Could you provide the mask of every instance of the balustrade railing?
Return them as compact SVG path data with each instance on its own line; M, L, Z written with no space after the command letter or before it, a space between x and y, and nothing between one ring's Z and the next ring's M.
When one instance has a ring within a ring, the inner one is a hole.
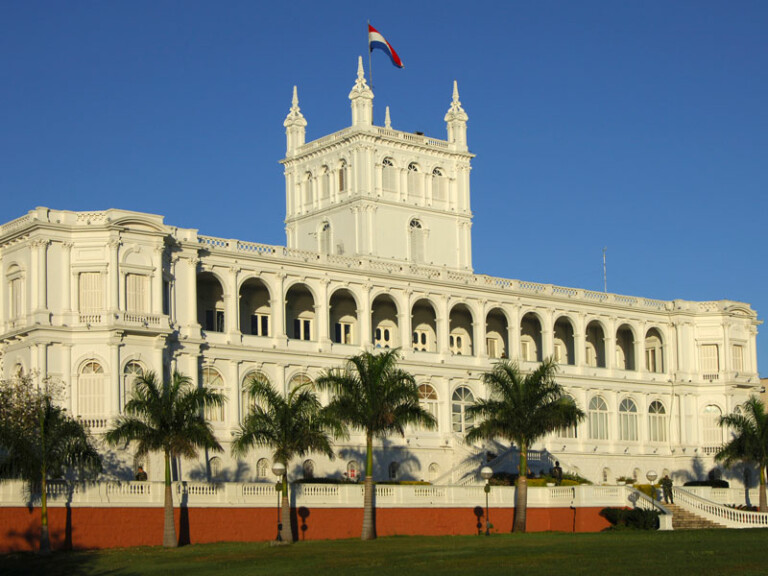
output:
M768 527L768 513L753 512L730 507L704 498L690 491L686 488L674 487L673 492L675 503L685 508L693 511L697 514L715 522L730 528L747 528Z

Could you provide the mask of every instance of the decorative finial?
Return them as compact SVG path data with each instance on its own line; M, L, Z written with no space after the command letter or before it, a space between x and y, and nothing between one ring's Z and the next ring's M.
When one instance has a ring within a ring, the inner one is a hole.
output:
M297 87L298 86L294 85L293 90L292 105L292 109L296 109L297 110L299 109L298 104L298 96ZM454 85L455 87L455 82Z
M448 136L448 141L452 143L458 150L467 150L466 131L468 116L462 107L460 102L457 81L454 80L453 89L452 102L444 118L447 124Z
M462 107L459 98L459 94L457 82L458 81L454 80L453 89L452 103L445 117L445 121L448 122L456 120L464 122L468 121L468 116Z
M452 101L454 104L458 104L460 107L459 94L457 82L458 81L454 80L453 85L453 97Z
M390 111L389 106L386 106L385 111L385 128L390 129L391 129L391 124Z
M297 148L305 143L305 129L307 122L299 108L297 86L293 86L292 104L283 124L286 129L287 147L287 154L289 155Z
M357 77L358 81L362 81L365 82L365 80L363 62L362 56L358 56L358 64Z

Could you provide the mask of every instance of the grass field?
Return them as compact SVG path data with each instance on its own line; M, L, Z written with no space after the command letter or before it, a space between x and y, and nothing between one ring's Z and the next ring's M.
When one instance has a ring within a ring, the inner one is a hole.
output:
M477 574L486 576L519 574L557 576L579 574L597 576L641 574L648 576L671 575L768 575L768 530L712 530L707 531L651 532L627 531L586 534L545 533L514 535L450 537L390 537L371 542L354 540L305 542L283 547L271 547L265 543L233 543L194 545L177 549L141 548L53 554L49 559L26 553L0 556L0 574L7 576L57 575L88 576L170 575L197 576L263 575L276 576L298 574L342 576L368 574L400 576Z

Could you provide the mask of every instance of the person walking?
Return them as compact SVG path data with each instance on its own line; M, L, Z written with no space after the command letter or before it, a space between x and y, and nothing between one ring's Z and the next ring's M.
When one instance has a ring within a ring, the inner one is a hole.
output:
M672 492L673 482L666 474L660 482L663 490L663 495L665 503L674 504L673 497L673 490Z

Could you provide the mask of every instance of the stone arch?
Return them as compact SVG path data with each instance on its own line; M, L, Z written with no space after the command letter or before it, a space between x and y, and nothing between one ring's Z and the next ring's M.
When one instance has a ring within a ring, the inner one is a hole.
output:
M585 362L587 366L605 368L606 364L605 347L605 328L600 321L595 319L589 322L586 327L585 334Z
M664 372L665 363L664 352L664 344L662 332L657 327L653 327L646 331L644 343L645 351L645 367L648 372L655 373L660 373Z
M520 357L523 362L541 362L543 358L542 339L542 332L543 322L540 315L533 311L529 311L522 316L520 322Z
M316 301L314 293L307 284L300 282L295 282L286 290L285 301L285 327L286 333L290 339L303 340L316 340L316 315L315 311Z
M330 332L329 336L333 342L343 344L359 344L359 337L358 302L354 293L348 288L341 287L334 290L329 299L329 326Z
M240 333L257 336L270 336L272 332L271 325L272 321L271 296L269 287L264 280L258 277L249 277L242 282L239 289L239 305L240 327Z
M555 320L553 332L553 355L556 362L563 365L575 365L575 323L568 315L562 314Z
M225 283L217 274L212 271L203 271L198 274L196 279L197 285L197 300L198 322L204 330L212 332L224 332L226 327L225 310Z
M472 311L468 305L464 303L457 303L450 309L449 316L449 347L451 354L472 356L475 352L474 333L473 325L474 323L474 316Z
M633 327L627 323L622 323L616 331L615 365L617 369L634 371L632 370L636 370L635 353L635 346L636 336Z
M415 301L411 307L411 319L412 345L413 349L418 351L433 352L437 352L437 320L436 307L428 297L422 297Z
M486 352L489 358L509 358L509 319L505 311L500 306L496 306L487 311L485 318L485 334Z
M373 298L371 308L372 344L378 348L395 348L401 346L400 337L398 306L396 300L389 294L382 292Z

